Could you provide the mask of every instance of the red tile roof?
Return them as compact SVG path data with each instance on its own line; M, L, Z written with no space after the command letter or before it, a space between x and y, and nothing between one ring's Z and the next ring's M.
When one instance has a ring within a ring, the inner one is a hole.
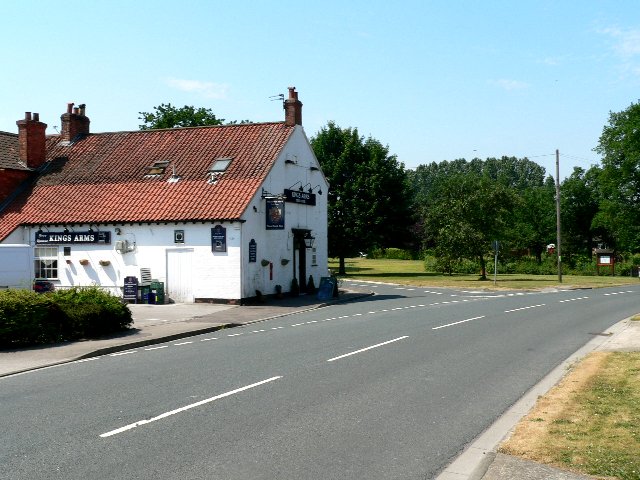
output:
M47 159L50 167L31 186L4 210L0 212L0 241L20 225L56 224L234 220L239 219L265 178L294 129L282 122L92 134L70 145L65 144L58 135L47 138ZM208 170L216 158L233 157L232 163L215 184L208 183ZM147 168L157 161L170 161L164 173L158 176L147 176ZM176 184L168 182L174 168L180 179Z
M30 170L19 158L19 144L18 135L6 132L0 132L0 168L3 168L19 170Z

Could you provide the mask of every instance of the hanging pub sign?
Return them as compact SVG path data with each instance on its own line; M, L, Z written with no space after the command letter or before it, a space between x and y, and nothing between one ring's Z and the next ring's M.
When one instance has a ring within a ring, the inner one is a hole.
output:
M226 237L226 229L220 225L216 225L215 227L211 228L211 243L213 252L227 252Z
M91 231L73 232L47 232L37 231L35 237L35 243L39 245L80 244L111 244L111 232L107 231L102 232L89 230Z
M293 190L285 189L284 192L285 200L288 202L314 206L316 205L316 196L315 194L297 190Z
M266 230L283 230L285 227L285 214L284 201L277 199L266 199Z
M254 264L257 260L257 244L255 240L251 239L249 243L249 262Z

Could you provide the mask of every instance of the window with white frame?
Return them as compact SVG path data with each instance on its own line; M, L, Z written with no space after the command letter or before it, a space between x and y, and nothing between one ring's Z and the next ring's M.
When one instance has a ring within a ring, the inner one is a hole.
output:
M58 279L58 247L36 247L34 251L35 277L37 279Z

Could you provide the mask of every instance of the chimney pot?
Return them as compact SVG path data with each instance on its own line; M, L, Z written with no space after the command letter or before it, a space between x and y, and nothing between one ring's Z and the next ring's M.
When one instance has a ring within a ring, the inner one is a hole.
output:
M295 87L289 87L289 98L284 102L285 112L285 125L289 126L302 125L302 114L301 112L303 104L298 100L298 92L295 91Z
M82 104L76 107L72 101L67 104L67 112L61 115L61 136L63 141L71 142L79 135L89 135L89 130L90 122L89 118L85 116L85 104Z
M32 112L25 112L25 119L17 121L18 130L19 156L20 160L26 164L29 168L36 169L46 161L46 129L47 125L39 121L39 113L34 113L32 118Z

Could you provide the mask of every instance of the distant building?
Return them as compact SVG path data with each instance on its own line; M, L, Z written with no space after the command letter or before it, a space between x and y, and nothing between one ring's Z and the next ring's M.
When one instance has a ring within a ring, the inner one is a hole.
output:
M72 103L61 117L61 134L48 136L38 114L27 113L18 123L19 135L0 132L0 244L30 244L34 251L34 279L50 280L58 288L96 284L121 294L126 277L135 277L143 283L150 277L164 284L167 297L176 302L238 302L256 296L256 290L268 295L276 292L276 284L286 293L295 277L303 293L310 275L317 286L327 271L327 192L329 187L301 125L301 103L293 86L284 102L285 122L280 122L104 133L91 133L84 105L74 107Z

